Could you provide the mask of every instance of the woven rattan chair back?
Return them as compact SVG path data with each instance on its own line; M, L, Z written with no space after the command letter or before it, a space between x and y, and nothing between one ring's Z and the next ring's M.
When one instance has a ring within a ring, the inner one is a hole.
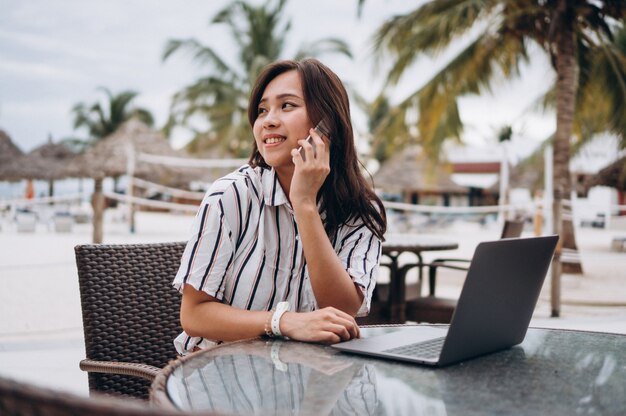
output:
M179 320L180 296L172 287L171 283L177 271L185 243L172 243L113 245L80 245L75 247L79 281L86 352L87 359L101 361L135 362L161 368L177 355L172 341L181 331ZM112 393L144 398L148 397L150 381L124 375L106 374L89 372L89 387L91 392Z
M183 415L183 413L152 408L144 402L132 400L123 400L106 397L96 397L88 398L69 393L36 386L0 377L0 415L21 416L76 416L80 415L97 416L168 416Z

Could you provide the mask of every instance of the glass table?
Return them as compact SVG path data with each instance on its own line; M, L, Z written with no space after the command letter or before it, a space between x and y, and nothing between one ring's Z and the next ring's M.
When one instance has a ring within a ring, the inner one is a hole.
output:
M167 366L152 384L151 400L155 405L186 411L207 411L227 414L374 415L481 415L485 414L564 415L585 414L626 415L626 335L530 328L522 345L444 368L432 368L406 363L341 353L328 346L282 340L256 339L224 344L177 359ZM362 328L362 336L373 336L386 331L411 330L411 325Z

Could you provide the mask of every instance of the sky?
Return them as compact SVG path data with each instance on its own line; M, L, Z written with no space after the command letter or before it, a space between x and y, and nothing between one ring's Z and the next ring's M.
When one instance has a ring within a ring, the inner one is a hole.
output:
M97 87L105 86L114 92L131 89L140 93L134 104L148 109L155 115L157 127L166 121L171 97L176 91L191 83L202 74L201 69L183 54L175 55L165 63L160 59L167 39L192 37L212 46L235 66L233 45L224 26L208 26L213 15L230 2L225 0L187 0L183 2L158 2L146 0L111 0L106 2L91 0L0 0L0 128L6 131L23 151L28 151L52 138L55 142L65 137L85 137L85 131L73 131L71 109L78 102L92 103L104 97ZM402 0L366 0L361 18L357 18L357 0L289 0L286 13L292 20L292 29L288 37L287 52L293 53L303 43L326 37L338 37L349 42L355 55L354 59L326 56L321 59L343 79L368 99L376 96L383 84L384 72L376 69L372 52L372 34L387 18L413 9L416 3ZM554 130L554 115L527 111L529 107L553 81L554 75L545 57L538 53L533 56L533 65L522 67L522 77L515 82L496 82L493 94L463 98L460 102L461 116L466 125L463 141L488 148L497 143L496 133L503 125L513 125L513 153L526 154ZM391 96L397 99L402 98L422 85L449 58L450 54L441 58L421 58L402 79ZM189 137L188 133L177 130L172 138L174 147L181 147ZM364 131L364 118L353 107L353 117L357 131Z

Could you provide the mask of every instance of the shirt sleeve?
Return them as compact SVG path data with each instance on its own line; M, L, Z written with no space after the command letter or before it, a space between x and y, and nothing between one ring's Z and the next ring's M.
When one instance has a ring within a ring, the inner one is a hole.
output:
M338 243L339 248L337 252L339 258L355 284L361 288L364 296L363 302L356 316L365 316L369 313L372 294L375 286L379 267L382 244L380 240L363 224L355 227L350 227Z
M224 285L232 264L234 254L233 233L229 225L227 215L233 211L229 205L229 199L223 196L227 193L209 190L200 207L192 226L192 231L183 254L178 272L173 282L173 287L182 292L183 284L189 284L196 289L216 298L222 300L224 293Z

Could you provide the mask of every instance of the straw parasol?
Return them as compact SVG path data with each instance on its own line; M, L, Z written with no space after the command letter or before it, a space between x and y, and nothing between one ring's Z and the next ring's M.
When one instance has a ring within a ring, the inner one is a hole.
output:
M21 156L14 159L12 163L8 168L16 179L39 179L53 181L51 180L61 179L67 176L65 172L65 167L76 155L72 150L62 143L53 143L50 137L48 142L36 148L27 154Z
M585 188L588 189L594 186L606 186L615 188L621 191L626 191L626 156L623 156L602 169L595 175L589 177L585 184Z
M450 172L446 168L445 164L439 163L434 165L426 159L419 146L410 146L392 156L389 160L385 161L378 171L374 175L374 182L377 188L383 189L387 191L402 191L428 193L447 193L466 194L468 189L455 183L451 178Z
M127 173L128 161L128 146L132 144L135 152L169 156L185 156L182 152L174 150L166 139L159 133L150 129L147 125L136 119L131 119L123 124L112 134L104 138L77 157L66 167L65 172L68 176L79 177L116 177ZM167 175L171 170L157 165L137 164L135 168L135 175L142 178L154 180L156 176Z
M50 136L48 142L36 148L27 154L15 160L13 170L20 175L20 177L30 181L34 179L48 180L48 196L54 196L54 181L58 179L62 179L67 176L64 171L66 166L76 155L72 150L62 143L53 143Z
M92 198L94 231L93 232L93 243L101 243L103 235L102 224L104 208L104 197L102 191L102 180L106 177L118 177L129 172L129 165L134 165L132 175L149 181L163 184L172 183L172 179L179 178L186 169L166 167L161 165L142 163L135 163L129 159L129 147L136 153L143 153L164 156L186 156L183 152L174 150L166 139L159 133L151 129L144 123L136 119L131 119L119 127L114 133L104 138L88 149L69 163L65 170L66 175L76 177L90 177L95 179L94 186L94 194ZM129 203L131 231L134 231L134 207ZM133 195L132 184L127 195Z
M14 160L22 156L23 152L13 143L9 135L4 130L0 129L0 180L15 180L11 174L10 166L12 166Z

